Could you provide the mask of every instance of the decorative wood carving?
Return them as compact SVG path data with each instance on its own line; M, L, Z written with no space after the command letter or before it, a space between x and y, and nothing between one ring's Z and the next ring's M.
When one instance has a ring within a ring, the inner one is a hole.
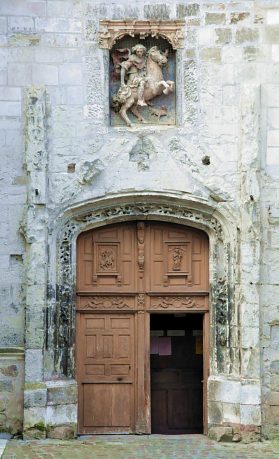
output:
M173 264L172 269L174 271L180 271L181 269L181 264L183 257L183 251L182 249L177 247L178 248L174 248L172 255Z
M100 252L99 257L99 269L103 271L108 271L115 270L115 258L113 252L110 250L104 250Z
M203 297L198 298L189 296L188 297L170 296L159 296L161 297L152 298L150 308L152 310L186 310L190 309L203 310L207 310L208 308L207 303Z
M111 49L114 44L126 35L133 37L138 36L141 40L149 36L157 38L160 36L168 40L174 49L183 48L184 35L183 28L185 24L185 20L138 20L100 20L101 29L99 33L99 47L107 49Z
M81 310L130 310L134 309L132 304L127 299L122 297L115 296L113 297L96 297L84 298L84 304L80 303L78 309Z
M138 294L137 299L137 303L138 309L142 310L145 309L145 295L143 294Z
M180 298L175 297L171 297L165 296L167 297L161 297L157 298L157 303L153 303L152 306L153 309L173 309L171 308L179 309L190 308L194 308L196 307L196 303L191 297L182 299Z
M145 262L144 256L144 252L145 244L144 246L145 238L145 226L143 222L138 222L137 225L137 235L138 255L138 265L140 273L140 277L142 278L143 277L144 265L144 260Z

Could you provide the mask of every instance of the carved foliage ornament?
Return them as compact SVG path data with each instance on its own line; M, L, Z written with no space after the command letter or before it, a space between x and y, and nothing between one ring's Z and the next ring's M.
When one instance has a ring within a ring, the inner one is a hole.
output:
M81 306L80 309L85 310L108 310L115 309L119 310L128 309L133 309L133 307L126 302L122 297L97 297L95 298L90 298L90 299L86 304Z
M183 28L185 24L185 20L173 20L175 21L167 20L166 21L160 20L147 20L143 21L127 20L123 21L119 20L100 20L101 31L99 33L99 47L107 49L111 49L116 42L118 40L122 38L126 35L133 37L138 36L143 39L149 36L157 38L160 36L168 40L174 49L182 48L183 46L184 37Z
M151 309L190 309L195 308L198 306L193 298L189 297L185 298L173 297L165 296L167 297L160 297L156 299L156 303L152 303Z
M218 220L210 215L205 215L197 211L197 212L180 207L182 206L159 204L151 204L139 203L137 204L131 204L115 206L112 206L106 209L95 210L79 216L75 217L75 221L79 223L84 223L84 228L86 228L86 224L99 221L107 220L108 218L130 216L136 216L142 219L142 216L153 215L167 217L172 217L174 216L180 219L187 219L188 221L202 224L206 227L212 229L215 233L218 239L223 240L223 232L222 227ZM79 229L83 230L83 225L80 225Z

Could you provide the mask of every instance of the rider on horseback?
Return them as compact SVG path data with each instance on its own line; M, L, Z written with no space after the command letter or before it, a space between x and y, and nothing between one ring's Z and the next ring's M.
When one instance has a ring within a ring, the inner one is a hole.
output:
M129 59L121 63L121 87L124 88L125 84L125 78L127 81L127 85L131 88L138 88L138 98L137 105L143 106L147 105L144 99L144 91L147 80L146 77L146 48L141 44L137 44L132 48L131 53Z

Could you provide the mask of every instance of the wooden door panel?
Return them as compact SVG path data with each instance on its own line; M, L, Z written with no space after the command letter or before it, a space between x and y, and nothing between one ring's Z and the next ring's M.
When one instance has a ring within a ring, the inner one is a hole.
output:
M129 315L107 314L102 315L92 314L83 314L81 317L81 332L84 336L83 345L79 351L80 359L82 363L81 368L81 379L91 381L91 376L95 375L95 380L116 381L118 376L121 376L121 381L132 381L134 369L134 315Z
M194 432L196 430L200 432L202 431L202 392L200 387L189 386L171 390L168 390L168 409L169 429L185 429L185 431L190 430Z
M131 405L132 400L131 385L127 384L85 384L83 396L85 401L84 406L84 427L101 428L111 427L112 429L120 427L130 430L132 421L131 416L133 407Z
M79 388L79 399L81 403L79 414L79 433L99 433L123 431L131 432L134 428L134 367L135 363L134 348L134 314L120 314L105 313L101 314L80 314L79 321L79 345L77 349Z
M189 408L189 395L185 390L185 388L178 389L168 390L168 429L184 429L191 425L191 416Z
M77 242L78 256L77 260L78 264L77 269L77 290L80 292L108 292L117 290L118 292L125 291L133 291L136 285L135 272L135 250L134 225L115 225L108 228L102 228L80 235Z
M151 292L174 291L180 292L193 291L208 291L208 252L207 248L208 244L206 235L196 230L180 227L182 228L172 229L171 225L161 225L153 224L150 226L149 269L149 288Z
M159 432L157 433L163 432L168 422L168 393L167 389L159 389L157 390L151 390L151 415L152 429L152 433Z

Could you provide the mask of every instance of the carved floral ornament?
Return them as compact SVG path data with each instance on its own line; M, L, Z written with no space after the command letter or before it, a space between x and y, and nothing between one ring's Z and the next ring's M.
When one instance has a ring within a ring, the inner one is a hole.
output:
M183 48L184 34L183 29L185 24L185 20L165 20L167 21L159 20L145 20L141 21L133 20L100 20L100 25L101 29L99 33L99 47L106 49L111 49L114 44L126 35L133 37L138 36L141 40L149 36L157 38L160 36L168 40L174 49Z
M180 309L184 310L191 309L198 309L199 307L204 310L204 307L197 304L195 298L189 297L180 297L174 296L176 297L165 296L167 297L159 297L153 300L151 307L151 309L163 309L161 310L170 309Z
M125 298L119 297L97 297L93 298L90 298L86 304L79 307L79 309L84 310L114 310L114 309L118 310L133 309L133 306L128 303Z

